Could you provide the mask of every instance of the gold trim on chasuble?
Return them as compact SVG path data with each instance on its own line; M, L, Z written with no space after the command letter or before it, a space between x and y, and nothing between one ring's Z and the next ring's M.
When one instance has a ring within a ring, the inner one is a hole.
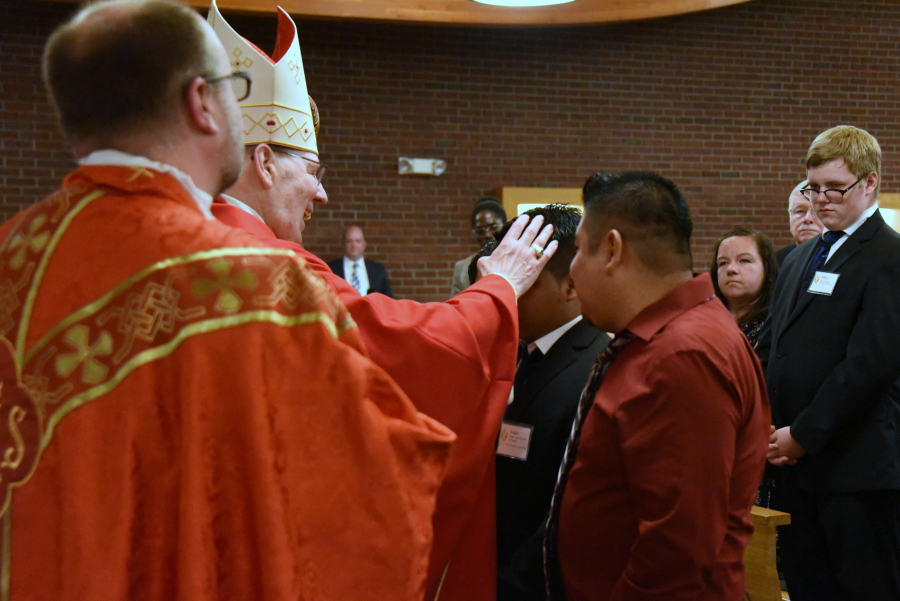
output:
M8 599L10 499L13 489L28 481L59 422L74 409L112 390L136 368L173 353L183 341L194 335L253 322L271 323L284 327L319 323L335 338L355 324L322 279L300 268L304 261L288 250L257 248L221 248L168 259L141 270L102 296L63 319L30 348L25 349L34 305L53 252L70 224L85 206L104 195L105 191L64 188L43 202L37 204L24 215L0 246L0 356L0 385L0 515L3 519L0 598Z

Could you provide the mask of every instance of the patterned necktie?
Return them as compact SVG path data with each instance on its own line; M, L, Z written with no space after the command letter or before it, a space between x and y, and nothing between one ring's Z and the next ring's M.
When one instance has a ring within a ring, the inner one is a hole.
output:
M815 274L825 263L829 252L834 243L843 236L844 231L826 231L821 238L807 266L802 279L798 294L795 300L795 306L811 284Z
M558 479L551 502L549 518L547 523L544 541L544 568L547 598L551 600L565 600L563 585L559 566L558 547L558 530L561 502L569 472L574 464L580 439L581 431L586 417L609 366L625 346L635 338L634 334L624 330L615 337L600 354L593 365L588 382L582 393L568 442L559 471Z
M361 294L362 294L360 277L358 271L358 263L354 261L352 270L351 281L351 285Z

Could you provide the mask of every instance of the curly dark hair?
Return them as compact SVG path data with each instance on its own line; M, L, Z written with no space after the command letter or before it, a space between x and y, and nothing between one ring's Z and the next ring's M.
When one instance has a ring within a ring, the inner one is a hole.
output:
M582 216L582 210L576 206L561 204L552 204L534 208L522 213L532 218L538 215L542 216L544 220L544 225L553 225L554 229L550 241L556 240L559 244L555 253L550 259L545 267L554 277L558 281L562 281L569 273L569 268L576 253L575 240L575 235ZM470 284L474 283L477 276L477 261L482 257L490 255L510 229L514 220L506 223L500 232L495 235L496 241L488 242L473 258L469 265L468 272Z

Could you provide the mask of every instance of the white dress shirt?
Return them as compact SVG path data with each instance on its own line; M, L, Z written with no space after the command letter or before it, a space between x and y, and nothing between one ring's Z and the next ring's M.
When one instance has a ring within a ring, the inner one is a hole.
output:
M878 203L876 202L864 211L860 218L855 223L844 230L844 235L833 244L826 259L826 263L833 256L836 251L847 239L851 235L870 217L873 215L878 208Z
M531 353L535 348L539 348L544 355L548 353L551 347L568 331L583 319L580 314L576 318L539 338L528 345L528 352Z
M582 320L582 316L580 315L571 321L544 335L533 342L527 345L527 350L530 355L537 348L545 355L549 352L550 348L568 331L575 325ZM510 405L514 400L514 386L510 391L508 402ZM517 371L519 366L517 364Z

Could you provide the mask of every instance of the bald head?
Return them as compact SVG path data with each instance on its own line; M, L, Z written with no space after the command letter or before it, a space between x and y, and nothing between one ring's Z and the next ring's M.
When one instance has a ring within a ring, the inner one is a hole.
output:
M353 261L357 261L362 258L366 249L366 242L361 228L355 225L351 225L344 230L342 244L344 255L349 259Z
M48 40L43 59L44 79L65 134L74 143L93 141L90 145L99 148L110 146L107 140L152 126L160 127L177 107L185 85L192 76L210 77L218 75L213 43L218 43L198 14L187 6L171 0L113 0L88 5L57 29Z
M804 196L799 192L808 184L808 180L803 180L794 187L791 193L789 201L789 206L796 195L802 197Z

